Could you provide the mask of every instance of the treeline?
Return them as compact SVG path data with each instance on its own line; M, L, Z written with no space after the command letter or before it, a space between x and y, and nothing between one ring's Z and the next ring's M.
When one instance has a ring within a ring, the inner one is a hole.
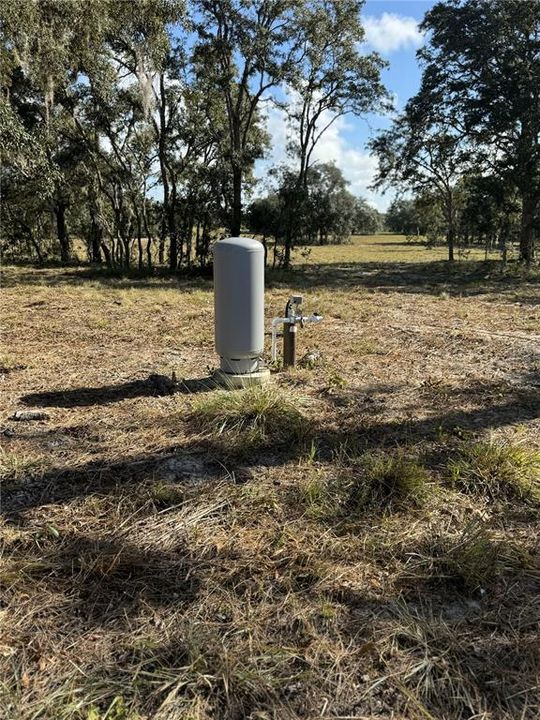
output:
M460 179L453 191L453 242L452 251L466 253L468 248L479 247L489 251L499 250L504 263L514 249L519 249L522 213L520 200L514 188L505 186L492 176L476 176L471 174ZM421 240L429 245L441 245L448 242L448 220L441 196L436 192L425 190L410 198L397 198L392 201L385 215L385 226L388 230Z
M83 241L90 262L125 268L166 263L171 270L208 263L210 245L223 231L238 236L246 220L245 204L254 183L253 163L264 155L270 141L265 130L265 110L273 102L286 112L289 131L291 167L285 170L276 197L266 200L279 206L281 227L271 226L282 248L279 261L288 266L295 241L326 242L345 235L361 216L361 204L353 202L335 168L313 166L313 152L328 126L342 114L380 111L389 105L380 77L382 58L362 50L361 0L181 0L10 0L0 6L1 40L0 140L2 157L2 251L12 258L30 254L41 262L58 248L62 263L72 260L74 239ZM254 202L249 213L250 223L264 234ZM308 202L317 206L317 221L308 212ZM272 222L263 211L263 224Z
M6 257L30 256L41 262L57 252L63 263L74 258L73 240L82 241L90 261L116 267L166 265L172 270L207 263L212 242L223 233L238 235L245 227L273 246L276 261L287 267L295 245L344 241L351 232L377 232L382 218L363 201L352 196L335 166L314 163L314 151L327 129L342 115L391 111L389 100L379 76L385 62L375 53L366 52L360 14L363 0L87 0L11 0L0 5L0 95L1 211L0 248ZM399 189L415 199L413 230L432 242L446 241L450 261L459 246L474 243L506 250L515 243L521 262L533 262L540 228L540 0L445 0L429 9L421 26L427 42L417 55L422 68L422 86L388 128L372 139L369 147L380 163L373 187ZM266 114L272 105L284 112L288 135L288 164L272 170L272 190L254 202L254 163L267 152Z
M515 239L519 247L519 259L528 265L534 260L540 227L540 0L448 0L436 4L425 16L421 28L426 34L426 45L417 53L423 70L420 90L407 104L390 128L371 141L371 148L379 160L377 187L400 187L416 195L415 208L418 219L412 226L432 228L435 234L444 234L451 261L459 242L481 241L500 245L504 258L509 243Z
M336 244L348 241L352 234L372 234L384 229L384 215L369 205L365 199L354 196L347 189L347 183L340 169L329 163L321 163L309 168L304 186L297 188L297 174L286 166L275 170L275 190L266 196L253 201L247 210L246 223L249 230L259 236L268 252L268 242L272 247L272 266L284 264L289 230L294 226L294 244L305 245L315 245ZM291 214L294 207L295 216Z

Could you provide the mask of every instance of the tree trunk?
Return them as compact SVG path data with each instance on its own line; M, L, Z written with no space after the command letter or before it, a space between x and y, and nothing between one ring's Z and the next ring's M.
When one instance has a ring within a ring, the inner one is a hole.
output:
M64 264L69 262L71 258L71 245L68 233L65 214L66 213L67 205L62 202L57 202L54 210L56 218L57 228L57 235L60 247L61 262Z
M123 266L124 258L123 250L124 248L122 241L118 237L116 240L116 261L117 265L121 267Z
M538 199L534 189L528 189L522 193L522 208L520 232L520 253L519 257L520 261L528 266L531 264L534 258L535 244L535 226L534 228L536 210L538 205Z
M142 232L140 218L137 221L137 234L138 256L138 268L141 273L144 265L143 255Z
M452 224L448 229L447 237L448 249L448 258L449 262L453 262L455 258L454 255L454 246L455 244L454 229Z
M91 255L90 260L92 263L101 264L102 260L101 248L103 231L92 214L91 225L91 244L90 251Z
M35 238L34 234L31 228L28 228L27 231L29 240L37 255L39 265L43 265L43 257L38 243Z
M170 202L169 203L168 214L169 236L170 243L169 262L169 269L173 272L177 271L178 261L178 243L177 238L176 215L175 211L176 207L176 185L173 183Z
M164 265L165 244L166 224L164 219L161 225L161 232L159 240L158 251L158 265Z
M448 262L454 262L455 233L454 210L453 199L451 190L448 190L445 205L446 212L447 232L448 256Z
M152 248L153 238L149 228L148 221L148 217L146 207L146 197L143 202L142 212L142 216L143 224L147 242L146 241L146 246L147 264L149 269L152 269Z
M128 270L130 269L131 261L131 240L127 237L123 238L124 248L125 248L124 261L125 269Z
M101 248L105 257L106 265L110 268L112 269L113 265L113 260L111 254L111 252L107 246L104 242L101 242Z
M193 214L194 213L190 212L188 219L186 235L186 265L188 269L191 267L192 243L193 232L194 220Z
M289 269L291 264L291 245L290 241L286 241L284 251L283 262L282 267L285 269Z
M233 189L233 199L231 213L231 222L230 226L231 236L236 237L240 236L241 230L242 200L242 168L234 164L232 173Z

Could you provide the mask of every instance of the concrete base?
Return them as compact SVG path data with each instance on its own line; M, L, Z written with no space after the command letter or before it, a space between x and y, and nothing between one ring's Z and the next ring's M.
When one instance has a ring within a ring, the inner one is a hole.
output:
M241 374L228 373L218 369L213 373L212 378L216 384L227 389L239 389L262 385L267 383L270 379L270 370L267 368L260 368L256 372Z

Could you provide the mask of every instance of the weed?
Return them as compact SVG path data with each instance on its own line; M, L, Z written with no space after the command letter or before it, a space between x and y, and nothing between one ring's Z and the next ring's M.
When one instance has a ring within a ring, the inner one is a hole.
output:
M509 444L498 444L494 442L483 442L479 443L469 443L460 448L457 458L450 461L449 466L451 483L456 488L467 493L484 495L493 500L501 498L506 499L516 498L540 501L540 452L532 451L520 446L513 446Z

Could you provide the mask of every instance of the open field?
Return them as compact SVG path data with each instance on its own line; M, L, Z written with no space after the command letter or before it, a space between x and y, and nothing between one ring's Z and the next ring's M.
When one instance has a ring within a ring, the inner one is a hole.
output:
M299 331L300 354L317 347L323 360L314 367L276 374L270 391L233 393L211 390L206 376L213 365L212 282L202 279L115 278L83 268L51 269L5 267L2 292L0 582L0 720L266 720L349 718L459 720L534 720L540 715L539 567L540 467L540 283L537 276L503 275L478 252L449 270L442 249L429 250L389 235L358 239L350 246L314 248L306 257L297 251L295 271L268 276L267 319L280 314L292 291L304 292L306 310L324 313L325 322ZM32 423L10 419L19 410L43 410L49 417Z

